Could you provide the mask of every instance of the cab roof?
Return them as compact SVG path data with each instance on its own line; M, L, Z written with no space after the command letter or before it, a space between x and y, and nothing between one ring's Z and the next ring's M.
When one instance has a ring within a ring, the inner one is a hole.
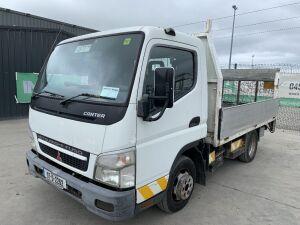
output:
M98 32L93 33L75 37L68 39L65 40L59 43L59 45L77 41L105 36L109 35L126 33L137 32L142 32L145 34L146 38L150 40L151 39L158 38L163 39L172 40L183 43L196 46L200 41L200 39L194 36L181 32L179 32L175 30L176 35L174 36L166 34L165 30L164 28L149 26L139 26L137 27L132 27L116 29Z

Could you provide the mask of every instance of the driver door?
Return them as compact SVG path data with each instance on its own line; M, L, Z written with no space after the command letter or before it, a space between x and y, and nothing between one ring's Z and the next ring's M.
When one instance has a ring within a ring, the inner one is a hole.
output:
M206 136L206 120L201 120L205 117L202 104L206 104L206 102L202 103L201 99L203 88L201 88L202 73L200 67L200 53L198 48L188 45L173 42L165 40L154 39L148 43L141 73L141 77L139 87L138 100L140 100L145 93L151 95L154 91L154 70L158 67L173 67L175 71L174 102L174 107L166 109L163 115L159 120L152 122L145 121L139 117L137 119L137 147L136 155L137 159L136 180L136 189L150 183L164 176L168 175L175 158L182 147ZM191 120L200 117L200 123L196 125L191 125Z

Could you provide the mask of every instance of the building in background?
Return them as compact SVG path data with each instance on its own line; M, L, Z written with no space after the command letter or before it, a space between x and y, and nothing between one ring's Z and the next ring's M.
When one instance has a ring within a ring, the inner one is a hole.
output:
M26 117L28 114L28 104L21 103L17 103L16 98L17 91L16 84L16 72L25 73L38 73L50 51L53 44L57 37L57 43L68 38L89 33L96 32L95 30L36 16L7 9L0 8L0 120L9 118Z

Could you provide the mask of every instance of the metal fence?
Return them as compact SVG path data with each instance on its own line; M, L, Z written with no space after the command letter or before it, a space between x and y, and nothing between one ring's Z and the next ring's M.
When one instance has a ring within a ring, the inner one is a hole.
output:
M279 109L277 120L277 128L291 130L300 131L300 108L288 107L280 106Z
M299 73L300 75L300 64L290 64L280 63L276 63L274 64L252 64L254 65L248 64L232 64L231 68L242 69L280 69L280 72L285 73ZM222 64L221 67L225 69L227 69L228 68L228 64Z

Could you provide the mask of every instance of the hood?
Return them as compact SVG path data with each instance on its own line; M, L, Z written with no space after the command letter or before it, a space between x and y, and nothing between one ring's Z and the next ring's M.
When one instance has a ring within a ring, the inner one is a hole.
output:
M120 150L133 147L136 143L136 104L129 104L124 117L120 121L110 125L103 125L90 123L69 119L48 114L34 110L30 108L29 119L31 130L37 134L75 148L96 155Z
M30 109L29 118L29 123L32 130L35 133L46 137L65 144L90 153L97 155L101 154L103 141L104 140L106 125L101 125L82 122L55 116L40 112Z

